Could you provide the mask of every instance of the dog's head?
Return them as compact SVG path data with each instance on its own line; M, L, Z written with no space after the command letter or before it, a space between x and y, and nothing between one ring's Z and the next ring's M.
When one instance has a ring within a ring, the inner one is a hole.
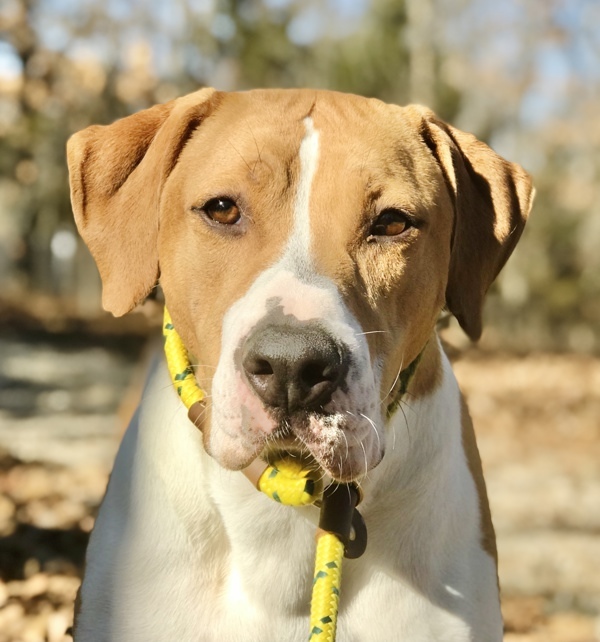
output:
M197 379L209 395L202 427L206 449L227 469L243 468L267 447L308 449L322 468L340 481L360 477L379 462L384 452L385 412L400 372L420 354L431 335L441 309L447 304L471 339L480 337L483 297L520 237L532 200L531 180L521 168L503 160L484 144L438 120L432 112L419 106L399 107L355 96L309 90L255 91L229 94L207 89L149 109L105 127L91 127L72 137L68 149L73 205L79 229L96 260L103 282L103 306L120 316L138 304L160 280L173 321L197 365Z

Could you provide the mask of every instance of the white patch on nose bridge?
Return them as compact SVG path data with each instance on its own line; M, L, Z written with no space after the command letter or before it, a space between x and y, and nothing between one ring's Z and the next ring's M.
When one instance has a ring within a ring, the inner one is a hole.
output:
M346 478L364 474L378 463L383 453L384 434L378 390L380 373L371 367L368 345L361 327L346 305L336 283L328 276L318 273L315 265L311 229L311 193L314 177L318 169L320 136L309 116L304 119L305 133L299 147L300 174L295 194L292 229L281 256L257 276L246 292L230 308L224 316L220 359L212 383L212 426L209 449L213 457L229 466L242 466L258 455L278 426L278 421L262 403L244 374L243 352L248 338L255 331L260 331L259 323L294 323L294 319L302 325L314 322L351 355L351 362L343 389L338 390L320 420L313 418L303 436L304 444L325 469ZM231 599L235 598L237 586L231 585Z
M294 209L294 224L290 239L284 253L284 262L289 262L302 272L304 268L310 269L312 262L310 252L311 241L310 226L310 198L313 179L318 165L319 155L319 133L314 127L312 117L308 116L303 120L306 132L299 149L300 169L300 176Z

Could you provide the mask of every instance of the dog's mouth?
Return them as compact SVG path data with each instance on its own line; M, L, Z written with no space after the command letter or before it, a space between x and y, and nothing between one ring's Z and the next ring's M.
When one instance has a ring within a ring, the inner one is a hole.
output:
M303 413L296 416L282 418L268 440L260 457L271 464L280 457L289 457L297 459L304 465L317 471L322 475L338 482L347 483L358 480L366 474L369 467L365 446L352 435L348 433L346 423L340 420L340 416L316 413Z
M322 467L303 443L299 440L295 438L288 440L281 441L276 440L270 441L263 450L260 456L262 460L271 465L276 465L278 461L289 459L296 461L300 465L303 470L308 470L320 475L326 474Z
M299 418L295 417L293 420L288 417L281 417L277 427L269 438L260 456L265 461L270 464L275 464L278 460L289 458L296 460L301 463L303 467L317 471L324 471L319 461L300 437L307 422L307 417Z

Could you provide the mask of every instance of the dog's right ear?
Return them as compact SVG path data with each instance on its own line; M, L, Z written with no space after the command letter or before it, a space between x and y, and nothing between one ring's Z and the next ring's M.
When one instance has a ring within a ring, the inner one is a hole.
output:
M103 307L117 316L125 314L145 298L156 284L159 274L157 239L159 220L159 203L163 186L186 142L205 117L214 109L219 96L215 90L207 88L165 104L150 108L106 126L92 126L72 136L68 142L67 151L71 190L71 201L78 229L96 261L103 282Z

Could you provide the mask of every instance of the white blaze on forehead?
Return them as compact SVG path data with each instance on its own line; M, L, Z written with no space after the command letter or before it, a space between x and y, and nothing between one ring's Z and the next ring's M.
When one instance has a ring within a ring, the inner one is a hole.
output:
M308 116L304 119L305 135L301 143L299 151L300 167L300 175L294 209L294 224L290 239L284 253L284 261L289 262L297 268L310 268L311 264L310 249L311 244L310 223L310 198L313 179L318 165L319 155L319 133L314 127L313 119Z
M304 121L305 133L298 150L300 169L296 191L290 236L279 259L257 276L251 286L230 308L224 316L220 358L212 383L212 428L209 439L209 450L214 457L230 466L246 465L251 458L257 456L279 425L278 421L255 393L244 373L243 355L245 343L254 331L260 331L258 323L316 323L352 356L344 387L336 392L321 419L313 418L303 439L306 446L321 465L345 477L364 474L378 463L383 451L383 421L379 396L379 372L371 367L368 345L360 324L345 305L338 287L330 278L318 273L312 257L311 210L311 193L315 175L319 168L320 135L309 116Z

